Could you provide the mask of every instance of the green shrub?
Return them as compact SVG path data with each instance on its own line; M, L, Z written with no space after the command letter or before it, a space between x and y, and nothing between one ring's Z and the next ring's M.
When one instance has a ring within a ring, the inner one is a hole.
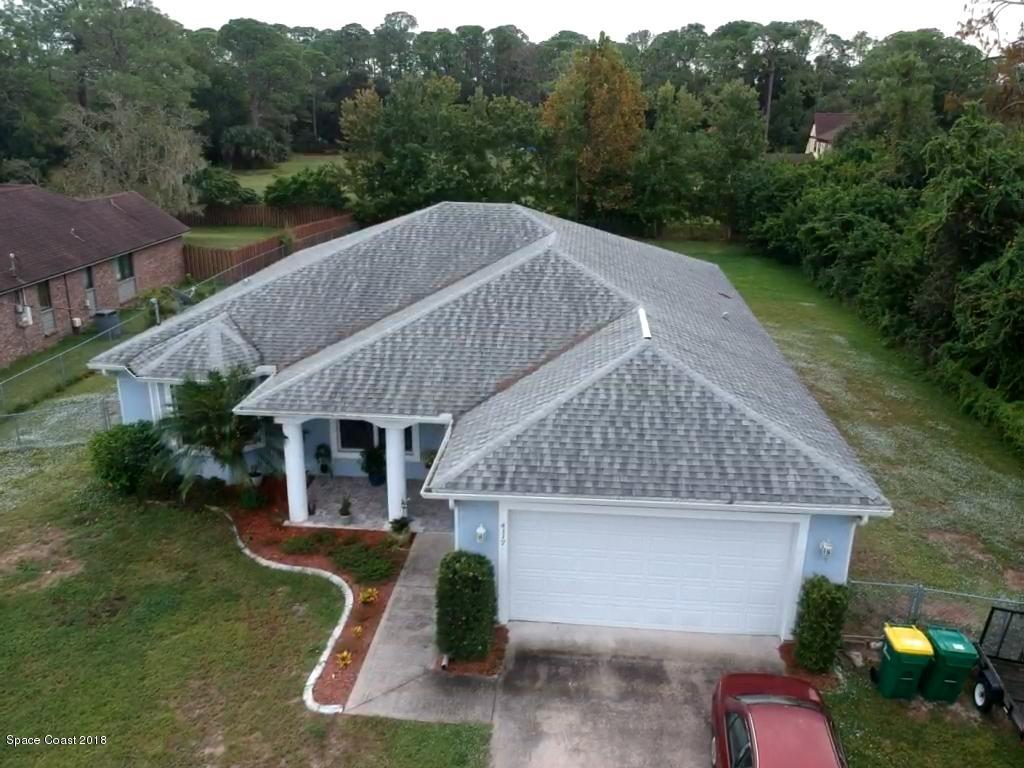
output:
M848 589L845 585L833 583L823 576L817 575L811 577L804 582L800 598L795 633L796 640L795 661L806 670L815 673L830 672L842 643L842 632L846 619L849 601Z
M89 455L93 470L100 481L121 494L130 494L136 492L142 480L153 472L163 450L158 434L150 422L137 422L132 424L121 424L93 436L89 444Z
M267 498L259 489L251 485L247 485L242 490L239 496L239 503L242 508L247 509L257 509L263 507L267 502Z
M304 535L287 538L280 546L281 551L286 554L293 555L298 555L311 554L317 551L318 547L312 536Z
M197 507L214 506L222 506L227 499L227 487L225 482L220 478L195 477L189 485L184 499L187 504Z
M192 186L197 190L199 203L203 205L226 207L237 207L243 205L260 203L260 197L258 193L246 187L242 186L237 176L226 169L209 166L194 174L189 180Z
M228 127L223 133L221 139L221 155L234 168L268 168L279 162L287 161L288 153L287 147L278 141L271 132L264 128L242 125Z
M269 184L264 193L265 204L280 207L313 205L318 206L327 206L339 209L346 207L347 201L341 168L333 163L327 163L314 167L303 168L292 175L277 177Z
M331 554L332 559L339 568L348 572L359 584L370 584L384 582L391 578L395 570L395 564L387 550L386 545L369 546L359 540L351 540L342 543L333 550Z
M491 562L482 555L460 551L453 551L444 556L440 564L437 588L437 643L440 651L456 659L481 659L486 657L490 650L496 618L496 592L494 571Z

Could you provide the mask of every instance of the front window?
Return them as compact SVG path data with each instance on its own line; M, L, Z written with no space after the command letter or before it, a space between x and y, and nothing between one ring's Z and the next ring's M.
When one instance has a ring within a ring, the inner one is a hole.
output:
M364 421L342 420L338 422L339 446L341 450L352 451L359 451L375 447L375 429L373 425Z
M134 276L133 254L129 253L119 256L116 260L116 270L118 280L126 280Z
M41 309L44 310L51 309L52 305L50 289L48 282L38 283L37 289L38 303Z
M386 430L375 426L369 422L358 420L338 420L334 452L343 452L353 454L358 454L367 449L378 447L382 449L386 448ZM404 448L407 455L413 457L417 457L417 443L416 424L404 429Z

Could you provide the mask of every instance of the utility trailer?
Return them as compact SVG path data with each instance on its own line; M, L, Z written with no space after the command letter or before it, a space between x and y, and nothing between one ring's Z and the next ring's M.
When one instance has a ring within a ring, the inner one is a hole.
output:
M1016 727L1024 741L1024 610L1014 610L998 607L992 607L980 639L976 644L979 654L979 668L974 689L973 699L976 707L983 712L987 712L997 705L1001 706Z

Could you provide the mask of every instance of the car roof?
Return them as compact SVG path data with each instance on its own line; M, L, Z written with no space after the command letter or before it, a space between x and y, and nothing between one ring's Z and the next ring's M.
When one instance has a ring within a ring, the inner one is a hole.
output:
M789 703L759 701L747 704L747 710L753 726L758 768L841 768L842 764L837 756L830 725L826 715L815 707Z

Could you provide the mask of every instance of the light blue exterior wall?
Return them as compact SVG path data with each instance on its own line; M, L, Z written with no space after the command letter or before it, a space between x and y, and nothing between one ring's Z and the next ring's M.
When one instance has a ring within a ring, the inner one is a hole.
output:
M490 501L457 501L455 517L457 528L455 541L460 549L484 555L489 558L497 571L499 538L498 523L498 503ZM482 544L476 541L476 530L481 524L486 530L485 538Z
M139 380L127 373L122 373L117 375L117 386L121 412L122 422L128 424L140 421L152 421L152 413L148 384Z
M321 444L331 447L332 441L331 431L333 422L327 419L313 419L303 423L305 457L308 471L313 474L320 474L320 467L315 457L317 447ZM421 456L425 450L436 450L443 438L447 426L438 424L418 424ZM333 475L349 477L361 477L365 476L360 467L360 459L334 456L332 460ZM409 458L406 462L406 476L408 480L424 480L428 470L421 461Z
M845 583L858 518L848 516L826 515L812 515L810 521L803 570L804 578L820 574L837 583ZM826 559L820 552L820 543L827 540L832 546L832 554Z

